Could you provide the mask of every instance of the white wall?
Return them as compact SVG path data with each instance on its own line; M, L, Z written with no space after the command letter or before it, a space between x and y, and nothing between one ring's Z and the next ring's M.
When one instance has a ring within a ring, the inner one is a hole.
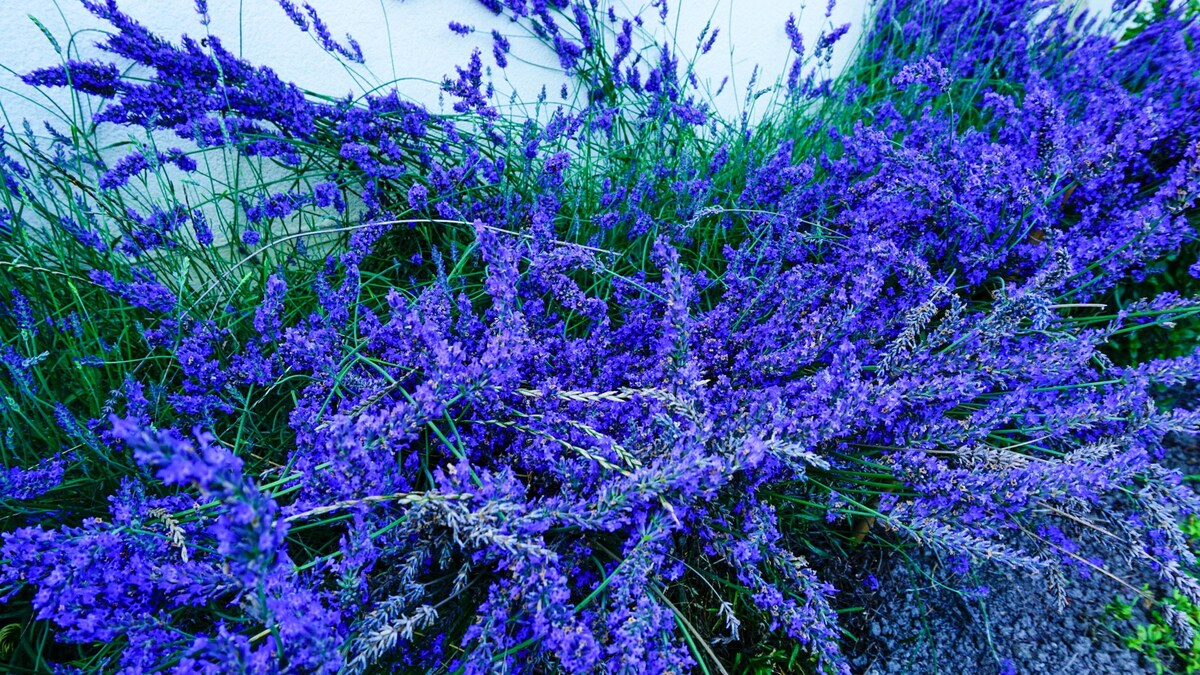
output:
M397 80L401 92L436 109L438 105L438 82L468 58L473 47L482 49L485 64L492 64L490 31L495 28L512 40L513 52L507 72L493 71L498 92L516 92L520 99L532 101L545 83L555 101L563 81L552 53L507 19L493 15L475 0L310 0L337 37L351 33L363 47L367 66L348 68L321 50L312 37L296 30L274 0L208 0L212 21L207 30L220 37L229 50L276 69L281 76L306 88L328 94L356 93ZM789 51L783 25L789 13L797 13L808 45L813 44L822 27L849 22L854 26L835 56L835 67L846 58L861 28L866 0L841 0L827 20L823 0L817 0L808 8L793 0L673 0L666 25L658 25L657 10L638 0L617 0L625 9L640 8L648 26L689 52L708 20L722 31L714 48L699 64L698 74L715 88L726 74L732 78L718 104L723 114L736 114L754 65L763 66L759 84L773 82L784 70ZM60 58L29 16L37 17L72 54L92 57L104 23L89 15L77 0L0 0L0 75L0 101L13 124L26 117L36 120L47 117L38 107L48 104L44 96L23 85L14 74L57 63ZM207 32L193 10L193 0L120 0L120 8L166 38L175 39L183 33L199 38ZM465 38L451 33L446 26L451 19L476 27L477 32Z
M439 83L478 46L491 65L491 30L507 35L514 45L508 70L491 72L502 101L515 91L518 100L533 101L544 85L555 102L564 80L552 52L506 18L494 16L475 0L310 0L338 38L349 32L361 43L367 65L349 67L323 51L311 36L297 30L274 0L209 0L212 23L204 27L194 11L194 0L118 0L123 10L163 37L175 41L183 33L199 39L209 32L220 37L227 48L257 64L270 66L284 78L313 91L331 95L357 94L394 83L403 94L436 110L439 106ZM600 0L604 3L619 3L627 16L637 7L657 38L673 40L685 57L692 53L698 37L708 21L721 30L714 49L697 63L697 75L714 89L727 74L732 80L716 101L718 112L727 119L736 118L754 66L761 66L759 86L771 84L784 74L791 55L783 23L794 12L810 48L823 29L849 22L852 27L835 52L830 71L839 69L860 37L869 0L841 0L827 18L825 0L813 0L807 10L796 0L672 0L667 24L661 26L649 0ZM22 84L17 75L60 62L60 57L29 15L36 16L73 59L103 56L94 46L106 25L86 12L78 0L0 0L0 126L19 129L23 119L30 119L37 134L44 134L40 122L65 117L53 107L69 105L70 98L64 90L38 91ZM195 204L205 202L233 164L219 164L203 176L180 176L179 184ZM106 125L99 129L97 138L114 160L130 151L127 140L146 141L139 130ZM219 239L236 236L223 226L233 221L230 210L205 207ZM453 34L446 25L453 20L476 27L476 33L466 37ZM156 143L180 144L168 132L156 134ZM1085 0L1093 8L1109 0ZM514 109L510 114L520 119L524 110ZM143 198L157 199L151 188Z
M201 38L208 32L220 37L227 48L255 63L271 66L284 78L319 93L341 95L394 85L405 95L437 110L439 106L439 83L477 47L483 52L485 64L492 65L490 32L494 29L508 36L514 46L507 71L493 70L492 78L504 102L515 92L518 100L533 101L544 85L554 101L564 81L553 53L511 20L493 15L475 0L309 0L339 38L349 32L361 43L366 59L366 66L346 65L323 51L312 36L299 32L274 0L209 0L211 25L203 26L194 10L194 0L119 0L120 8L162 36L176 41L182 33ZM785 71L791 55L783 24L795 12L809 48L823 29L849 22L852 28L835 50L831 71L840 69L860 35L872 0L839 0L827 18L825 0L769 0L671 0L667 23L661 26L650 0L600 0L603 7L614 3L625 16L639 11L657 38L674 40L683 54L690 54L707 21L721 30L714 49L697 63L697 75L714 90L725 76L731 76L723 95L715 100L718 112L729 120L738 114L754 66L761 66L759 86L775 82ZM16 75L59 62L59 57L30 16L37 18L74 58L100 55L94 45L106 25L85 11L79 0L0 0L0 126L18 127L28 117L40 133L40 120L59 117L46 110L69 100L63 93L38 92L20 82ZM446 26L451 19L476 27L476 33L465 37L454 34ZM1112 0L1064 0L1104 13ZM101 134L128 133L111 128Z

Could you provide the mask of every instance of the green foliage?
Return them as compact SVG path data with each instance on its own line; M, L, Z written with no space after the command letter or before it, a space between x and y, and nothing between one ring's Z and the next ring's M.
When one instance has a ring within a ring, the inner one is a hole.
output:
M1159 674L1181 672L1192 674L1200 672L1200 637L1189 637L1180 633L1190 632L1194 636L1200 635L1200 606L1190 601L1177 590L1172 590L1168 596L1148 604L1146 622L1134 621L1134 599L1128 602L1118 597L1106 606L1107 614L1121 625L1115 630L1126 647L1145 656ZM1181 528L1193 546L1200 540L1200 518L1190 518ZM1150 588L1148 584L1142 587L1143 594L1149 595ZM1177 623L1186 622L1186 627Z
M1151 359L1182 356L1193 351L1200 342L1200 317L1191 315L1154 325L1147 330L1130 331L1114 341L1111 352L1116 362L1124 364L1140 362ZM1134 300L1172 291L1186 297L1200 296L1200 281L1189 272L1189 267L1195 263L1200 255L1200 247L1190 242L1178 252L1153 264L1143 282L1121 285L1109 296L1108 305L1120 309ZM1200 214L1192 213L1192 221L1199 226Z
M1149 613L1148 623L1137 623L1132 628L1132 633L1125 633L1122 638L1123 644L1132 650L1142 654L1152 663L1159 674L1170 672L1185 672L1190 674L1200 672L1200 641L1192 640L1185 645L1165 615L1165 610L1169 608L1182 613L1193 631L1200 627L1200 608L1183 597L1178 591L1174 591L1170 596L1160 601ZM1132 615L1132 606L1116 600L1109 605L1110 614L1115 618L1128 621Z
M1172 6L1178 4L1170 0L1152 0L1147 8L1139 11L1135 16L1123 35L1123 40L1130 40L1142 33L1156 21L1161 20ZM1188 18L1200 15L1200 0L1186 0L1182 3L1184 10L1184 16Z

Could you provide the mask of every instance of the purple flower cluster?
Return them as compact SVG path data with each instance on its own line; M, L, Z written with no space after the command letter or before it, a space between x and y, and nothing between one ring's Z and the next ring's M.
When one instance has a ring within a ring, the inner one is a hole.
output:
M1196 603L1200 590L1178 523L1200 511L1200 498L1159 462L1169 432L1200 432L1200 413L1157 405L1160 387L1200 379L1200 356L1114 363L1116 338L1200 309L1200 302L1169 293L1112 310L1113 292L1191 240L1200 195L1200 25L1171 10L1126 40L1037 2L884 2L866 44L881 75L836 93L871 112L846 124L805 114L806 104L833 99L832 83L794 68L780 99L794 117L781 126L718 125L666 44L637 47L641 19L599 14L594 3L526 0L482 3L525 24L556 52L564 71L587 76L583 109L552 108L544 121L505 126L477 52L444 86L455 99L455 122L401 99L393 90L358 102L310 99L268 70L226 52L215 37L178 45L152 34L109 1L85 3L114 30L100 45L144 71L136 80L112 64L72 62L26 79L109 99L96 121L172 131L202 150L216 146L275 160L283 169L312 165L311 181L281 193L263 188L235 206L247 247L298 242L277 257L217 265L198 281L160 263L187 239L214 243L203 212L188 204L125 214L120 242L77 283L89 282L119 305L95 325L112 339L137 344L146 365L129 369L84 428L72 425L81 457L60 455L0 474L0 501L34 499L89 466L119 465L104 508L8 523L0 538L0 586L81 655L75 665L128 672L690 672L767 644L799 645L815 672L845 673L834 580L820 575L820 558L869 537L926 545L963 574L976 564L1000 564L1044 577L1048 587L1107 561L1082 559L1077 541L1099 530L1109 535L1109 555L1141 561ZM50 368L31 341L56 339L54 300L16 294L0 317L7 390L27 405L76 394L34 375ZM162 163L195 169L183 151L131 155L97 179L103 200L131 187L128 178ZM318 211L339 222L318 255L293 238L262 235L300 210ZM279 1L293 22L348 58L310 7ZM818 38L811 58L824 63L845 28ZM30 174L3 168L9 191L25 190ZM75 224L79 250L108 252ZM795 21L786 26L798 63L805 52ZM509 40L494 32L494 56L501 67ZM985 91L959 91L981 79L1003 83ZM148 327L130 338L123 327L137 316Z
M57 455L42 460L37 466L26 469L18 466L10 467L0 474L0 500L28 500L42 495L58 486L63 479L66 463L61 456Z

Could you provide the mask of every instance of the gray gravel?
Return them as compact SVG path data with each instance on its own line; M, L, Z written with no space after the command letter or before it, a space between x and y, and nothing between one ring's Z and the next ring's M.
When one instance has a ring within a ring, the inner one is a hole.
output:
M1060 614L1041 578L996 569L980 571L969 583L988 586L988 593L977 600L939 585L939 580L916 569L917 565L929 570L937 561L917 559L911 564L894 555L877 575L880 589L867 599L868 608L860 619L867 635L852 665L860 673L938 673L965 674L1006 672L1071 674L1076 673L1104 674L1156 672L1141 656L1125 648L1106 626L1105 606L1117 593L1127 598L1131 593L1106 578L1072 580L1067 587L1068 606Z
M1068 605L1060 612L1041 577L994 567L975 571L970 580L940 572L937 558L910 551L911 561L898 553L877 553L876 559L859 561L859 569L873 569L879 585L875 592L849 590L842 599L867 608L848 622L850 631L860 638L849 651L854 672L874 675L889 673L948 673L953 674L1002 673L1084 675L1156 673L1154 666L1141 655L1126 648L1111 629L1131 632L1134 624L1147 621L1143 608L1136 604L1132 622L1116 622L1107 615L1105 606L1118 596L1127 601L1134 595L1129 589L1100 574L1089 579L1069 578L1066 590ZM1163 464L1190 474L1200 474L1200 448L1195 438L1177 438L1171 443ZM1111 569L1137 586L1147 582L1158 591L1159 584L1147 570ZM1079 553L1085 557L1100 554L1114 564L1112 558L1101 553L1098 542L1085 540ZM976 599L961 592L962 588L986 585L988 593Z

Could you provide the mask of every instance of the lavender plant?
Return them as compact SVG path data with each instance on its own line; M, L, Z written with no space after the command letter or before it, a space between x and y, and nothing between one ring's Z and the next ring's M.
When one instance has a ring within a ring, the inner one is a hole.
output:
M552 49L580 95L516 120L497 104L480 51L443 84L454 112L434 113L388 89L349 99L314 96L227 51L216 36L170 40L151 32L109 0L83 2L112 28L98 45L108 60L73 59L23 75L30 85L69 89L77 104L65 127L6 129L0 168L3 374L0 578L6 623L19 626L12 668L74 672L726 672L770 667L848 673L835 590L846 581L820 572L861 545L924 545L960 574L977 565L1003 565L1045 578L1048 593L1123 558L1148 567L1191 603L1200 603L1192 553L1178 526L1200 503L1179 474L1160 465L1166 434L1198 430L1197 413L1156 400L1160 387L1197 379L1200 355L1131 360L1113 346L1134 331L1158 331L1200 312L1200 301L1171 291L1129 301L1121 295L1194 238L1200 182L1200 64L1195 14L1165 4L1124 32L1135 7L1101 20L1048 2L880 1L852 64L836 78L826 66L845 27L827 27L810 52L789 20L794 63L766 93L752 84L746 103L768 107L762 118L721 119L708 105L690 65L712 48L715 28L699 37L693 57L654 37L660 14L628 17L601 2L482 1ZM340 59L363 60L353 39L339 40L311 7L278 0L289 17ZM122 127L144 142L115 158L97 142L100 125ZM1083 558L1077 543L1089 535L1107 542L1108 559ZM513 44L497 30L491 61L503 70Z

